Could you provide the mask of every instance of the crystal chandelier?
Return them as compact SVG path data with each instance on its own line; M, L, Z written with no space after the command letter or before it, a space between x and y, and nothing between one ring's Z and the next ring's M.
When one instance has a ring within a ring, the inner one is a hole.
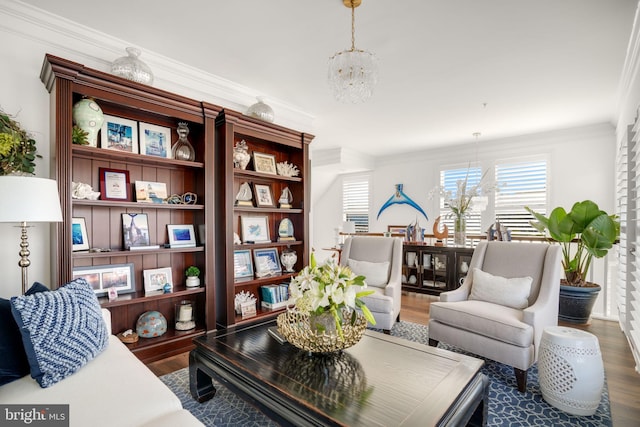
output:
M377 82L377 60L374 54L360 49L356 49L355 44L355 8L361 4L361 0L342 0L345 6L351 8L352 16L351 49L338 52L329 58L328 77L329 84L337 100L341 102L345 102L358 103L366 101L373 93L373 89Z

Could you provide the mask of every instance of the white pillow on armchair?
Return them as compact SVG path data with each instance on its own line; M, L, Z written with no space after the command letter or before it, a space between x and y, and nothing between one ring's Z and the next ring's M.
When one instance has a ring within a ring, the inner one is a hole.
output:
M493 303L518 309L523 309L529 307L528 299L530 294L533 277L507 278L493 275L474 267L471 289L470 300L478 300Z
M360 261L352 259L348 259L348 266L356 276L361 275L365 277L365 280L368 286L383 287L387 285L389 281L390 262L389 261L377 263L365 261Z

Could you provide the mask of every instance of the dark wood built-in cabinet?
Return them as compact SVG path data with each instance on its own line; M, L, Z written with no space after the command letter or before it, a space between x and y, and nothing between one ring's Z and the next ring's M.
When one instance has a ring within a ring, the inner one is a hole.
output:
M310 196L310 184L309 145L314 135L298 132L254 119L233 111L223 110L216 119L216 221L220 234L216 244L216 310L218 326L226 327L274 317L283 310L270 310L261 308L260 286L290 281L293 273L286 273L265 277L234 278L234 250L275 248L279 257L285 249L296 251L297 261L293 271L298 271L308 263L309 256L308 249ZM235 145L244 140L250 153L256 152L275 156L276 163L287 162L296 166L300 172L296 177L289 177L256 171L252 160L246 169L234 168L233 157ZM267 216L270 243L234 244L234 232L242 238L241 217ZM257 207L255 190L253 206L236 206L236 196L245 181L253 188L255 184L267 185L272 192L273 207ZM245 319L236 314L234 305L235 295L242 291L249 292L257 298L257 315ZM295 240L278 241L278 226L285 217L293 223ZM291 208L279 208L278 200L284 187L289 187L293 197Z
M148 362L180 353L192 348L192 339L216 328L257 321L274 316L279 312L261 309L260 286L288 281L293 273L261 278L250 277L234 281L234 249L276 248L278 257L287 247L297 253L296 271L308 262L309 210L309 145L313 136L247 117L240 113L134 82L47 54L40 77L50 94L51 128L51 174L58 182L64 222L57 225L52 247L53 289L72 280L74 268L132 263L134 267L135 292L121 295L115 300L100 298L101 305L110 310L112 317L112 332L116 334L136 327L137 318L146 311L157 310L167 319L168 332L158 338L142 339L128 347L142 360ZM195 161L185 161L72 144L72 107L84 97L93 98L107 115L171 129L171 144L178 140L176 130L180 122L186 122L190 131L188 138L195 150ZM72 182L89 183L94 191L100 191L99 168L128 170L131 193L137 180L166 183L168 196L190 192L197 194L197 204L138 203L133 196L130 200L81 200L72 198ZM287 162L296 166L301 173L295 178L255 171L252 161L246 171L233 166L233 147L240 140L245 140L250 151L274 156L277 162ZM161 247L132 252L123 248L122 213L143 213L148 216L150 243ZM240 234L241 216L267 216L272 243L234 244L234 232ZM243 181L270 186L274 207L235 206L235 197ZM172 293L150 295L144 292L144 270L171 267L174 285ZM169 224L192 224L200 240L195 248L164 248L168 240L167 228ZM98 252L73 252L71 219L76 217L85 218L90 247L110 250ZM175 305L187 299L196 305L196 329L188 331L175 331ZM258 299L256 316L244 319L234 313L234 295L243 290L254 294ZM286 217L293 222L295 240L278 242L278 225ZM199 266L201 285L195 289L185 287L185 269L192 265ZM290 209L279 208L278 199L286 186L294 197Z
M100 297L101 305L111 311L113 334L135 328L138 317L146 311L157 310L167 318L168 331L160 337L140 340L128 346L142 360L151 361L182 352L192 347L192 339L215 327L214 256L215 245L199 245L194 248L163 248L167 240L167 224L182 224L205 225L205 242L214 242L214 137L213 120L220 109L210 106L204 109L202 103L88 68L47 54L40 77L51 95L51 174L58 182L64 221L58 225L52 252L55 287L72 280L74 268L82 267L132 263L134 267L135 293L121 294L115 301ZM176 129L179 122L187 122L190 131L189 138L197 155L194 162L177 160L72 144L72 106L84 97L91 97L97 102L105 114L170 128L173 143L177 138ZM100 190L99 168L109 168L129 171L131 185L128 191L133 193L135 180L166 182L168 194L196 193L198 198L195 205L139 203L134 201L80 200L71 198L72 181L90 184L95 192ZM162 247L141 251L123 250L122 213L146 213L148 217L150 242ZM143 270L171 267L174 286L172 293L145 296ZM71 225L73 217L85 218L90 247L111 250L107 252L72 252ZM188 331L174 330L175 305L183 300L193 301L196 309L196 329ZM201 269L201 287L186 289L184 270L192 264Z
M442 292L458 288L461 284L468 271L474 248L435 246L429 246L418 243L403 243L403 281L402 286L403 290L438 295Z

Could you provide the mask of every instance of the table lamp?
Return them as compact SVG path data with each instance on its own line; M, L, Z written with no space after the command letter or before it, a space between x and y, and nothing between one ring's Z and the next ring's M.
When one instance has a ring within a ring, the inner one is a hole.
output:
M356 232L356 223L352 221L343 221L342 226L342 238L343 236L342 243L343 243L346 238L345 235L349 235L357 233Z
M27 235L27 223L40 222L62 222L62 216L56 180L25 176L0 176L0 223L20 223L21 230L20 257L18 264L22 270L22 294L27 291L27 269L30 265Z

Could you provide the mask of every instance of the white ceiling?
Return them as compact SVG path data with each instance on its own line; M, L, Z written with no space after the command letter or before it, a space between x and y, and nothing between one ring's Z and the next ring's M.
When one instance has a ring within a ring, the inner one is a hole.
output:
M144 50L153 51L256 90L256 94L284 101L314 116L314 149L344 147L377 156L471 142L473 132L481 132L484 140L603 122L614 122L617 108L617 90L638 0L365 0L356 11L356 47L374 52L379 60L379 82L372 99L365 104L338 104L331 96L326 81L327 58L336 52L350 47L350 10L344 7L341 0L244 0L240 1L192 0L178 2L174 0L24 0L24 2L122 39Z

